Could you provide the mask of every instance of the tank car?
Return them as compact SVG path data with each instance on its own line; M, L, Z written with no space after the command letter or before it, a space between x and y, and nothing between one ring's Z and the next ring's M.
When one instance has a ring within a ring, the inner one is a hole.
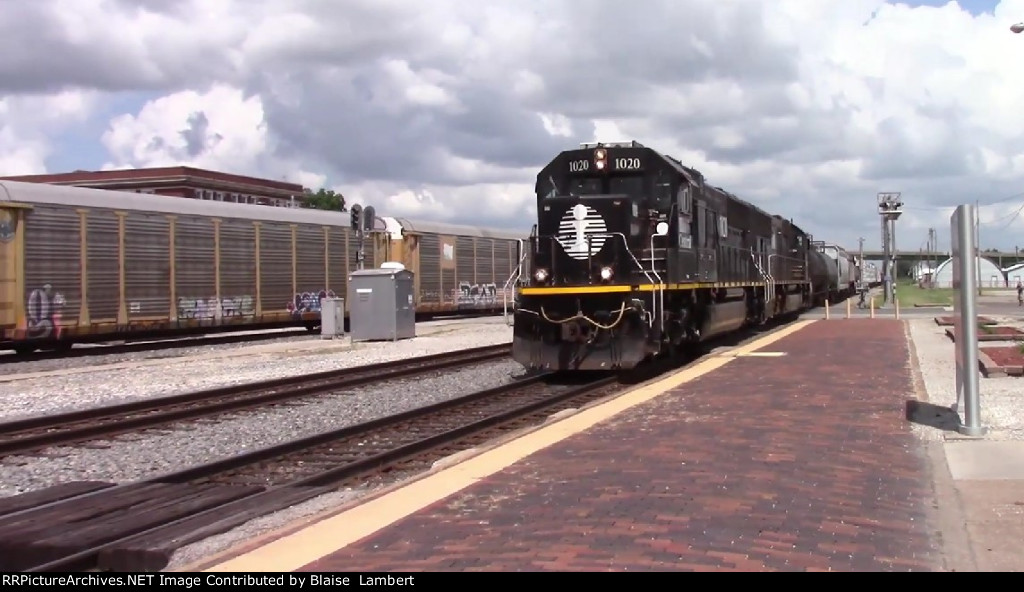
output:
M346 294L348 274L358 268L359 244L350 213L283 208L3 180L0 184L0 346L26 353L40 348L64 349L78 342L289 326L318 327L323 298ZM501 311L526 234L374 216L364 246L366 268L395 260L414 272L417 314L421 315Z
M820 251L816 249L812 249L808 255L810 271L812 302L813 306L819 306L823 305L825 301L831 299L831 293L835 284L834 264L830 265L830 260Z
M845 249L838 245L825 243L822 247L822 251L830 260L835 262L837 269L837 281L832 300L836 301L849 297L856 292L858 283L857 266L855 258Z
M786 219L772 215L718 187L711 186L700 172L637 142L585 144L558 154L538 173L536 182L537 220L524 253L532 272L521 280L514 315L513 357L526 368L571 371L629 369L652 357L686 348L702 341L805 307L810 299L807 269L810 247L805 233Z

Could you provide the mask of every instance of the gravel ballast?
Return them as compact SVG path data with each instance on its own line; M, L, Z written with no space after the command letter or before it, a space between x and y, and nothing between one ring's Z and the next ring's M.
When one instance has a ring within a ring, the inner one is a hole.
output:
M10 353L0 351L0 380L9 375L76 369L90 370L95 367L120 363L179 358L216 352L222 352L259 345L308 342L318 340L319 336L304 330L288 329L275 329L263 331L249 331L210 336L206 339L188 341L184 339L168 340L154 343L159 347L151 348L149 343L140 342L133 344L134 351L116 351L112 346L85 344L74 347L71 356L22 361ZM212 339L224 339L235 336L237 341L217 344L208 341ZM242 335L259 336L244 341Z
M20 417L60 412L226 386L256 382L478 347L511 342L512 330L500 316L481 319L439 321L417 324L417 337L393 342L351 342L348 338L333 340L314 339L208 349L193 355L161 360L124 361L112 364L62 369L16 376L8 374L0 378L0 421L7 421Z
M916 362L921 371L929 402L937 406L949 408L956 403L955 372L955 344L945 333L946 327L938 326L932 318L908 321L916 352ZM985 440L1024 440L1024 379L1016 377L987 378L979 374L981 424L988 429ZM914 430L923 437L935 441L945 439L943 430L914 423ZM982 348L1004 346L1005 343L990 342L980 344ZM964 407L962 401L958 410L963 419ZM1012 322L1002 322L1001 325L1014 326ZM946 427L955 432L956 425Z
M186 422L154 431L116 437L99 448L94 441L88 448L66 447L48 449L45 456L9 456L0 461L0 495L12 495L71 481L96 480L120 483L153 477L292 440L364 422L465 395L476 391L509 383L525 374L523 368L511 360L483 364L432 376L393 380L384 385L357 389L301 400L306 404L263 408L219 416L216 421Z
M348 490L324 496L248 523L229 532L197 542L181 549L176 553L166 570L183 569L232 547L317 514L329 511L370 491ZM925 318L908 320L910 334L915 346L914 363L920 367L930 401L936 405L948 406L955 402L953 354L953 345L944 332L944 328L936 325L932 315ZM1024 439L1024 388L1024 379L1002 378L991 379L981 378L981 391L982 421L990 430L988 437L993 439L1016 440ZM912 424L915 431L927 439L941 439L943 432L933 427Z

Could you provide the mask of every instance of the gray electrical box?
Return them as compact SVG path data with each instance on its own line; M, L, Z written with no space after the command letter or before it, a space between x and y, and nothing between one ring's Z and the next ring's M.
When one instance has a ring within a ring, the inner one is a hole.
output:
M404 269L390 268L356 270L348 276L348 296L350 324L350 333L352 341L389 340L395 341L415 337L414 273Z
M343 337L345 333L344 331L345 313L345 298L324 298L321 302L321 336L323 339Z

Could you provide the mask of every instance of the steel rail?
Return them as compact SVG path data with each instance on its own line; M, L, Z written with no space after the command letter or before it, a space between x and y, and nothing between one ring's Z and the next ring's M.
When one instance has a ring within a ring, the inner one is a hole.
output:
M495 360L510 355L510 345L503 344L323 372L150 399L50 415L46 415L0 423L0 456L16 454L51 446L64 445L91 439L103 438L180 421L275 404L324 393L369 385L375 383Z

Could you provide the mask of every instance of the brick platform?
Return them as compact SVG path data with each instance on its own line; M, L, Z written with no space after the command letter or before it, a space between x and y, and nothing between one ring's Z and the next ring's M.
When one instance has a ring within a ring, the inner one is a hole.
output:
M541 451L476 484L347 547L303 567L302 571L399 570L943 570L932 514L932 481L927 454L904 420L906 398L913 389L907 342L901 322L875 319L815 323L765 348L787 355L738 357L714 372Z

